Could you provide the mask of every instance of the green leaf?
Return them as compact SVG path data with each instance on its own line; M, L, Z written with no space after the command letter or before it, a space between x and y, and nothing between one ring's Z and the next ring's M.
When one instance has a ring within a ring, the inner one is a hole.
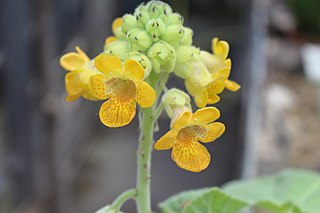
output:
M182 208L183 209L194 200L200 196L204 193L210 191L210 188L205 188L203 189L191 190L183 192L181 192L175 195L170 197L164 201L159 204L160 209L165 213L175 213L182 212Z
M319 213L320 205L320 178L319 174L310 171L289 169L291 170L286 170L274 176L259 178L254 180L240 181L235 181L224 186L224 190L226 193L244 201L275 213L285 213L289 212L300 213Z
M234 181L224 186L223 191L215 187L183 192L169 198L159 205L163 213L195 213L199 212L220 213L237 213L242 209L250 206L266 210L271 213L319 213L320 207L320 174L313 172L304 170L290 169L273 176L258 178L254 180L246 180Z
M248 203L246 203L240 200L233 198L217 188L213 188L213 189L192 201L183 211L183 213L197 213L201 212L216 213L235 213L239 212L243 208L248 206Z
M237 199L231 197L226 194L218 188L206 188L204 189L194 190L183 192L169 198L163 202L159 205L162 212L167 213L194 213L199 212L222 213L237 213L241 209L247 206L248 204Z
M261 208L262 209L267 210L273 213L303 213L300 209L293 204L291 203L287 203L279 205L271 202L265 201L267 202L260 202L256 204L256 206Z

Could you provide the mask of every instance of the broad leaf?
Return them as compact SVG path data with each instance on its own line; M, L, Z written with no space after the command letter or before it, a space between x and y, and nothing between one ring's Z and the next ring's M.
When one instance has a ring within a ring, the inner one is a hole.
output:
M277 175L253 180L243 181L235 181L224 186L224 191L228 194L245 201L249 202L250 204L259 206L265 209L269 209L276 213L288 212L319 213L320 211L320 176L316 173L311 171L290 169L282 172Z
M237 213L241 209L247 206L247 204L237 199L232 198L226 194L218 188L204 188L206 189L192 190L180 193L167 199L159 205L162 212L167 213L193 213L200 212L221 213Z
M246 203L230 196L226 194L222 191L216 188L213 189L192 201L183 211L183 213L197 213L201 212L216 213L235 213L239 212L243 208L248 206L248 203Z

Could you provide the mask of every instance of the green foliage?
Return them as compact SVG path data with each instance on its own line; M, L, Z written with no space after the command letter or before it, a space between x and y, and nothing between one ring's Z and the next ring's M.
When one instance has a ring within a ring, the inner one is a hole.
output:
M232 213L237 212L248 205L248 204L237 199L229 196L218 188L214 187L215 188L208 188L183 192L176 195L168 199L159 205L161 209L164 213L195 213L199 212L222 213Z
M248 207L255 207L263 209L273 213L319 213L320 205L320 177L318 173L302 170L298 170L290 169L273 176L258 178L254 180L234 181L226 185L221 189L215 187L189 191L180 193L168 199L160 204L161 210L165 213L194 213L199 212L222 213L237 213L242 209Z
M320 36L320 1L318 0L287 0L296 19L298 26L298 30L302 33L311 36Z

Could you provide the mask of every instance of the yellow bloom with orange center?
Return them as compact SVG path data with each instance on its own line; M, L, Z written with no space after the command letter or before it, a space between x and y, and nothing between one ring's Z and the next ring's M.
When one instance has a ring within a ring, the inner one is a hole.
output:
M171 157L176 164L183 169L194 172L199 172L207 168L210 162L211 157L208 151L200 142L207 143L212 142L223 134L225 130L224 124L214 121L220 117L220 113L218 109L214 107L206 107L198 110L194 113L187 111L180 114L173 122L171 130L163 136L153 145L156 150L165 150L172 149Z
M71 52L64 55L60 58L60 64L65 70L69 71L65 76L65 83L67 94L66 101L73 101L77 99L82 96L87 99L92 100L97 100L91 93L88 88L88 84L89 78L93 75L99 73L95 69L92 63L87 55L78 47L76 47L76 52Z
M103 74L98 74L91 76L89 83L90 90L95 97L101 100L109 99L101 105L99 115L101 122L108 127L119 127L124 126L131 122L135 115L136 111L136 102L142 107L151 107L156 99L156 94L153 88L149 84L144 81L144 69L139 63L134 60L129 59L125 61L124 65L122 65L122 61L117 57L112 55L100 54L95 59L95 67Z

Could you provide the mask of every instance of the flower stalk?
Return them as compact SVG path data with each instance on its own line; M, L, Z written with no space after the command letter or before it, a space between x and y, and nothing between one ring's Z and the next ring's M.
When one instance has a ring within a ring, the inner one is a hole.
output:
M149 108L145 109L142 109L141 127L140 140L137 156L138 161L137 176L137 195L136 199L138 212L141 213L151 213L150 182L151 174L150 170L151 166L151 155L153 143L153 132L154 127L153 112L153 108Z

